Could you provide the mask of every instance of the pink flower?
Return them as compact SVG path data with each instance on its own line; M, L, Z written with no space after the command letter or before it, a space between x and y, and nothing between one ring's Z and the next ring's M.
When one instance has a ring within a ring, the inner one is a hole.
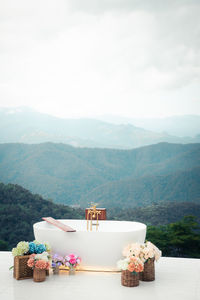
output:
M133 272L135 269L135 264L134 263L130 263L128 266L128 270L131 272Z
M133 272L133 271L137 272L137 273L142 271L143 269L143 264L141 260L137 257L131 257L130 260L130 262L128 266L128 270L131 272Z
M64 264L69 267L70 267L70 265L74 267L76 267L79 263L80 265L81 259L81 258L74 254L70 254L66 256L65 256L64 260Z
M138 272L142 272L144 268L145 267L141 264L138 266L139 270Z
M75 258L71 258L69 261L71 265L72 263L72 265L76 264L76 259Z
M29 258L29 260L27 262L28 267L33 268L34 264L34 259L33 258Z
M42 260L38 260L37 262L36 260L35 266L36 268L41 269L46 269L47 265L47 263L46 262Z

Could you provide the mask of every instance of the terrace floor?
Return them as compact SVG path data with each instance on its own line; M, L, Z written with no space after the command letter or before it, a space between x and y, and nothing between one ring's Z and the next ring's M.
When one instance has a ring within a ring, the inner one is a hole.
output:
M21 280L16 281L13 277L13 272L9 271L9 267L13 265L13 258L10 252L0 252L0 300L38 300L43 299L48 300L67 299L74 300L78 299L85 300L105 300L109 299L118 300L128 299L149 300L200 300L200 259L162 258L156 264L156 280L153 282L141 282L138 287L131 288L123 287L120 281L121 273L99 272L88 272L80 271L73 275L69 276L67 271L61 271L59 275L50 274L44 282L36 283L31 279Z

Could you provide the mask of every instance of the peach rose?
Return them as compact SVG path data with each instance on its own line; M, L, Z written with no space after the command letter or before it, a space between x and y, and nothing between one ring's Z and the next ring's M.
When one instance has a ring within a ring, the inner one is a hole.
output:
M29 260L27 262L28 267L32 268L34 265L34 259L33 258L29 258Z
M36 261L35 266L36 268L41 269L46 269L46 265L47 265L45 261L41 260L37 260L39 261Z
M128 270L131 272L133 272L135 270L135 266L134 263L130 263L128 266Z

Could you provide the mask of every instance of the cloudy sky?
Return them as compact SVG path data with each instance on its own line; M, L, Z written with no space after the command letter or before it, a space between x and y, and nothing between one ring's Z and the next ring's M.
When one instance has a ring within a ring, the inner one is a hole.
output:
M191 114L200 114L200 0L167 0L163 1L149 0L36 0L32 1L22 0L0 0L0 106L29 106L39 111L64 117L81 117L96 116L104 114L113 114L131 117L160 117L172 115Z

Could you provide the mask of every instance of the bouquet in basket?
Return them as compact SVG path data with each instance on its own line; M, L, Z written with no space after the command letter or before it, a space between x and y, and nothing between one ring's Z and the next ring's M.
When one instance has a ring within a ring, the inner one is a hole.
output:
M161 251L152 243L148 241L143 244L135 243L130 244L126 247L125 247L123 251L123 255L128 259L134 258L138 258L143 262L144 266L143 272L141 272L139 276L140 280L147 281L151 281L155 280L155 268L154 261L159 259L161 255Z
M121 284L124 286L130 287L134 287L139 285L139 273L143 271L144 265L140 258L131 256L133 257L128 257L124 259L118 261L117 265L118 269L122 270L121 277Z
M143 244L135 243L129 244L128 246L124 248L123 252L123 256L127 257L128 258L132 257L136 257L140 258L143 263L147 262L150 259L155 259L157 262L159 258L160 258L162 253L161 252L154 244L148 241Z
M31 254L30 257L27 262L28 267L33 268L48 270L50 268L51 264L51 257L48 252L44 252L40 254Z
M143 271L144 264L143 264L142 260L138 257L131 256L124 259L118 261L117 265L118 269L123 270L121 271L125 271L127 270L134 274L136 274Z

